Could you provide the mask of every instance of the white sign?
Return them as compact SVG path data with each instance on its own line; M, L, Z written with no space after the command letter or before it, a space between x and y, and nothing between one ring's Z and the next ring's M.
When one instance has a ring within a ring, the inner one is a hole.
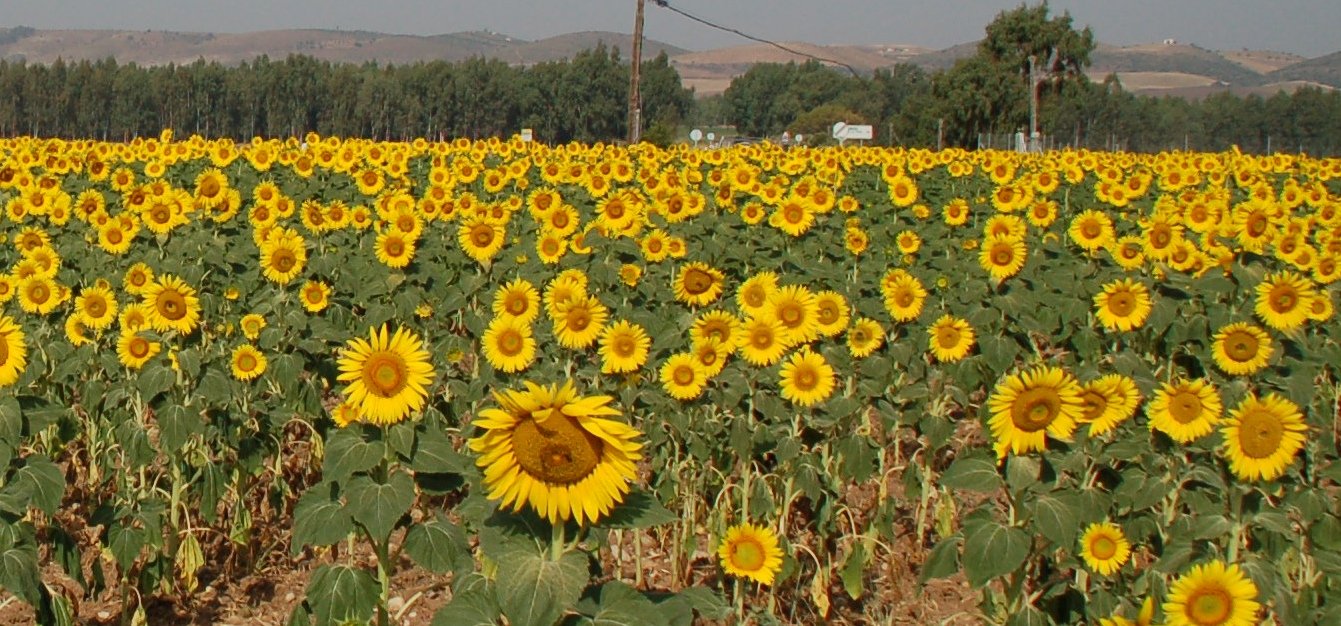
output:
M696 143L703 139L703 132L699 129L695 128L690 131L689 137L692 141Z
M843 122L834 123L833 130L833 138L837 139L841 141L848 140L869 140L873 139L873 126L869 125L850 125Z
M804 136L799 133L794 136L794 143L801 146L804 142Z
M522 141L527 142L533 141L533 129L529 128L523 128L520 133L520 137Z
M711 142L716 140L716 136L714 132L710 132L706 134L707 141Z

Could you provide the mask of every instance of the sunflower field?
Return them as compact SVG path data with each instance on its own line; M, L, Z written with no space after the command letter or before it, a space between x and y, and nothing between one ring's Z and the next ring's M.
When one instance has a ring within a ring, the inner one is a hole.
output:
M72 623L81 600L114 592L126 623L143 623L151 597L187 604L206 586L283 554L314 564L289 624L400 623L391 578L408 567L450 577L450 597L433 624L893 623L877 592L893 559L915 560L920 585L951 577L973 590L973 623L1223 625L1341 623L1341 393L1334 293L1341 274L1341 159L1215 153L990 152L752 146L715 150L576 144L553 147L514 140L390 143L316 136L240 143L164 135L123 144L27 138L0 140L0 589L44 623Z

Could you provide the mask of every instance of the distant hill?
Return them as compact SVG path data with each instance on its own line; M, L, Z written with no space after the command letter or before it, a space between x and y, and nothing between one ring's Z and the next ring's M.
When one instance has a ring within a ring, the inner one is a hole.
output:
M359 31L305 29L264 31L245 33L187 33L160 31L75 30L39 30L21 27L0 30L0 59L48 64L59 58L69 61L115 58L118 62L145 65L186 64L202 59L231 65L263 56L278 60L297 53L337 63L362 63L371 61L399 64L434 60L457 61L475 57L496 58L521 65L564 59L604 42L607 46L619 48L624 59L631 54L631 35L609 32L590 32L567 34L536 41L529 41L491 32L472 31L430 36L399 35ZM644 56L651 57L664 50L668 55L679 55L687 50L651 39L644 41Z
M187 64L200 59L232 65L264 55L277 60L297 53L336 63L408 63L433 60L458 61L474 57L495 58L512 64L526 65L566 59L601 43L617 49L625 60L633 48L630 34L600 31L578 32L532 41L486 31L467 31L431 36L398 35L363 31L304 29L235 33L189 33L158 31L93 30L41 30L25 27L0 28L0 59L38 63L115 58L118 62L144 65ZM1087 74L1096 81L1116 73L1124 88L1132 92L1197 98L1218 91L1269 94L1310 85L1341 89L1341 52L1311 59L1280 52L1243 50L1221 52L1173 42L1130 46L1098 45ZM977 42L968 42L940 50L910 45L820 45L792 41L783 45L804 54L797 54L759 43L696 52L651 39L644 41L644 58L666 52L685 83L700 96L722 93L734 78L758 63L802 62L810 55L833 60L864 73L908 62L930 71L943 70L976 53Z
M1291 80L1308 81L1325 85L1335 88L1341 88L1341 51L1327 55L1298 62L1274 71L1268 74L1271 79L1280 81Z

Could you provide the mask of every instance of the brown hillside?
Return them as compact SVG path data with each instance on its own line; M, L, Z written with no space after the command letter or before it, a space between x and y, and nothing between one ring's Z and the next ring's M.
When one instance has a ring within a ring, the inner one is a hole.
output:
M1243 50L1241 51L1222 51L1220 54L1229 61L1236 63L1251 71L1261 74L1266 74L1305 60L1306 58L1299 55L1284 52Z

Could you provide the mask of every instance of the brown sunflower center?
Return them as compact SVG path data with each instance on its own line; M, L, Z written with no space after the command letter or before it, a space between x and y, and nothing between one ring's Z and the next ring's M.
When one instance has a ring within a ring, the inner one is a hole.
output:
M258 361L254 355L249 353L244 352L237 358L236 365L239 371L244 372L250 372L255 370L258 365Z
M519 465L531 476L547 483L565 485L578 482L589 476L599 463L603 452L603 441L582 428L573 418L551 410L551 416L543 422L532 419L523 420L513 431L512 444Z
M275 270L281 273L286 273L293 269L296 264L297 260L292 251L285 248L279 248L273 252L271 259L271 267Z
M1116 542L1112 538L1105 535L1101 535L1093 539L1090 544L1090 553L1095 559L1103 561L1111 559L1116 555L1118 547Z
M746 572L760 571L764 566L766 555L764 548L757 540L751 537L742 537L731 544L729 559L730 563L737 569Z
M1231 617L1233 606L1233 600L1228 591L1221 586L1215 585L1195 589L1185 605L1185 614L1192 624L1200 626L1208 626L1224 624Z
M0 335L0 366L3 366L8 363L10 354L9 341L10 334Z
M1003 243L993 246L990 258L993 265L1000 267L1010 266L1014 259L1014 252L1011 246Z
M1202 415L1203 405L1201 399L1193 390L1181 390L1172 395L1168 402L1168 411L1171 417L1180 424L1188 424Z
M157 224L168 224L171 220L172 214L170 208L160 204L154 206L149 212L149 217L151 221Z
M511 315L515 317L519 317L525 313L530 307L529 302L524 295L516 294L510 294L505 302L505 310Z
M752 332L750 337L751 343L754 347L761 350L770 348L775 343L775 338L771 328L762 327Z
M1108 404L1108 400L1103 394L1093 390L1087 390L1082 393L1081 398L1083 406L1083 411L1082 420L1091 422L1099 419L1107 409Z
M398 238L387 238L384 248L387 256L393 258L402 256L405 251L404 243Z
M1261 345L1259 338L1254 334L1242 329L1236 329L1225 336L1223 343L1225 353L1232 361L1243 363L1251 361L1258 355Z
M155 303L157 313L164 318L171 321L179 320L185 317L187 313L187 306L185 298L182 294L174 290L168 289L162 291L157 298Z
M1102 235L1102 228L1101 224L1094 220L1088 220L1081 225L1080 231L1083 236L1088 239L1096 239Z
M615 337L611 343L611 350L616 356L624 358L629 358L633 356L637 348L637 343L634 337L624 334L620 334Z
M151 349L149 341L141 337L135 337L127 344L127 352L133 357L137 359L145 358L149 354Z
M959 330L951 325L942 325L936 329L936 339L938 346L944 349L952 349L959 345L961 338L961 334Z
M799 224L803 222L805 217L805 212L803 208L795 204L789 204L784 208L782 216L784 220L790 224Z
M325 301L325 293L318 287L312 287L306 291L305 296L307 301L312 304L319 304Z
M471 240L474 245L481 248L487 247L493 242L495 235L493 228L487 225L480 225L473 228L471 232Z
M106 313L108 308L106 301L99 297L91 297L85 301L85 313L90 317L96 319L103 317Z
M695 374L693 368L689 366L681 366L674 369L672 373L672 378L675 384L679 386L687 386L693 383L695 379Z
M1258 213L1254 213L1245 221L1245 231L1253 238L1261 237L1268 229L1269 222L1265 215Z
M1259 408L1248 412L1240 418L1239 427L1239 443L1245 456L1255 459L1264 459L1279 451L1284 432L1284 426L1280 418L1272 412L1263 408Z
M795 370L793 377L793 383L796 388L800 390L807 391L814 389L817 385L819 381L818 373L811 367L802 365Z
M683 277L683 281L685 292L692 296L701 295L708 292L712 288L715 283L714 277L708 272L696 267L691 267L686 270Z
M557 255L560 251L560 240L551 237L543 239L541 249L542 253L548 256L552 256Z
M901 288L896 293L893 299L899 308L910 308L914 303L916 298L912 291L906 288Z
M758 285L753 285L749 288L747 288L743 294L743 300L748 307L753 308L757 308L763 306L766 301L767 294L763 287Z
M1131 315L1134 311L1136 307L1136 298L1131 292L1123 290L1112 292L1107 299L1107 308L1113 315L1121 318L1125 318Z
M217 195L221 188L219 183L214 177L206 177L201 183L199 190L199 193L202 197L211 198Z
M1172 233L1167 225L1159 225L1154 227L1150 233L1149 239L1153 247L1160 248L1167 247L1172 241Z
M524 345L524 339L519 331L508 329L500 334L497 344L500 351L506 356L512 357L520 354Z
M1285 283L1274 286L1270 291L1268 300L1269 304L1273 311L1283 314L1293 311L1299 304L1299 294L1292 284Z
M779 306L777 312L778 319L787 327L792 328L799 326L804 320L804 311L799 303L791 302L786 302Z
M551 225L556 229L561 230L567 227L570 221L569 215L564 211L556 211L551 216Z
M566 316L565 321L567 329L573 332L582 332L591 324L591 313L585 308L580 306L576 306L569 310Z
M404 388L408 372L406 363L403 357L393 352L385 351L379 351L372 354L365 360L362 371L362 379L365 385L372 394L384 398L389 398L394 396Z
M28 289L28 293L29 299L33 302L40 305L45 303L51 298L51 291L45 284L38 282Z
M1062 401L1056 391L1050 388L1032 388L1024 391L1016 398L1011 408L1011 419L1016 428L1028 433L1038 432L1049 426L1060 413Z
M818 307L817 318L820 323L826 326L834 324L840 319L840 311L836 303L827 300L820 302Z

